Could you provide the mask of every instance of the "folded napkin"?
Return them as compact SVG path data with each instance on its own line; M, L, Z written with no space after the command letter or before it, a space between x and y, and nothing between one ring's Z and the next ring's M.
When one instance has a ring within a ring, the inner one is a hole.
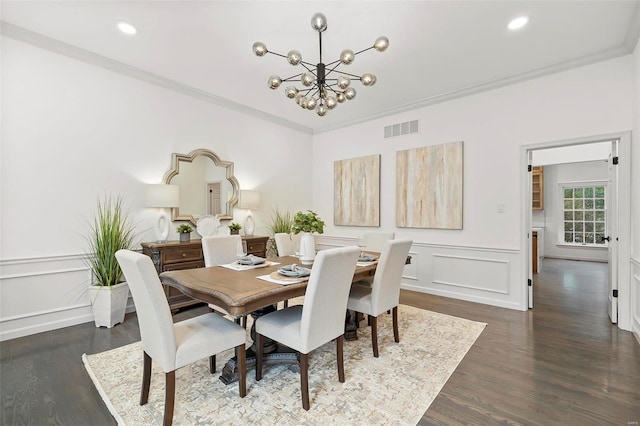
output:
M371 262L376 260L377 258L377 256L366 253L361 253L358 259L358 262Z
M238 264L243 265L259 265L264 263L266 259L264 258L253 255L249 255L239 258L237 261Z
M296 278L309 276L312 270L300 266L295 264L285 266L278 269L278 273L287 277L292 277Z

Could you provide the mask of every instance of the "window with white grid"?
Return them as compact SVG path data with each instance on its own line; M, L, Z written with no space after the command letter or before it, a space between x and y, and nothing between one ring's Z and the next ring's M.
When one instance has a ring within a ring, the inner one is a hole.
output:
M606 241L602 239L606 236L605 205L606 185L600 182L595 184L594 183L582 185L572 184L562 185L563 203L563 211L564 243L570 244L589 245L606 245Z

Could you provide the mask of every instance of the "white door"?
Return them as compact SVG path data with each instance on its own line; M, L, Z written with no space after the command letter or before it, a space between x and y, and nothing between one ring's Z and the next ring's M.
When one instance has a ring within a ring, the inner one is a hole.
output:
M529 309L533 308L533 265L532 261L533 255L533 240L531 228L532 216L532 161L533 153L530 149L527 153L528 169L527 177L528 183L526 187L530 189L527 192L527 218L526 223L527 227L526 231L528 240L528 251L527 256L528 262L528 307Z
M618 191L618 168L616 164L618 159L617 153L618 153L617 147L618 141L613 141L611 152L608 158L608 184L605 196L605 206L607 230L608 246L608 268L609 272L608 313L612 323L617 323L618 317L617 294L614 298L614 292L617 293L618 286L618 221L616 203Z
M207 215L217 215L222 213L221 196L221 186L220 182L212 182L207 184Z

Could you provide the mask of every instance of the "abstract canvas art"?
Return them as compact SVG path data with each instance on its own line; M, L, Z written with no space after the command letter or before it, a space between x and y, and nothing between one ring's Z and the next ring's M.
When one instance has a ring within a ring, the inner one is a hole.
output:
M380 226L380 154L337 161L334 162L334 224L345 226Z
M400 227L449 229L462 229L463 207L463 142L448 143L400 151L396 152L396 225Z

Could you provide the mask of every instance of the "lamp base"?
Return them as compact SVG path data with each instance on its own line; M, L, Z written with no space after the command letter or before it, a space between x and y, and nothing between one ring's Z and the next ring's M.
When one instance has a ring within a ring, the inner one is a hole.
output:
M244 224L245 236L249 237L253 236L253 235L255 228L255 220L249 209L249 213L245 219Z
M170 221L168 213L163 209L161 209L158 216L155 229L156 235L158 242L166 242L169 234L169 225Z

